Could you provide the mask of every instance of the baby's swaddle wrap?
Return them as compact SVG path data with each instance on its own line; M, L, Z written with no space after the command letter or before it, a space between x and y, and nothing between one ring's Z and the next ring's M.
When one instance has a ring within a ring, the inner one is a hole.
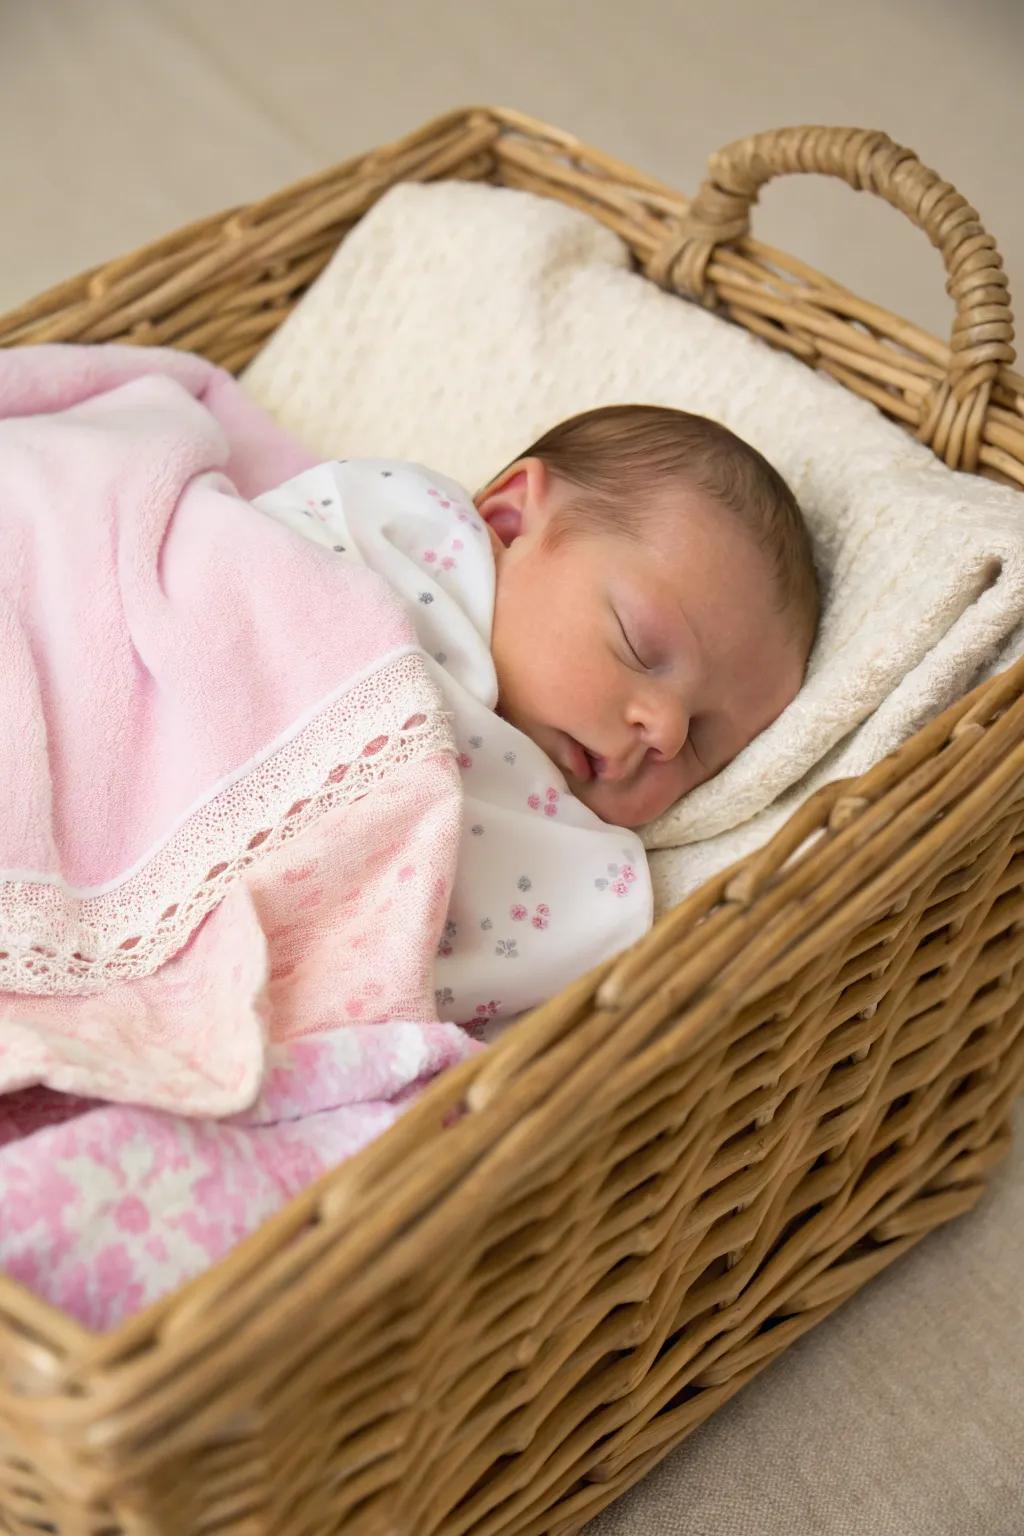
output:
M651 923L652 899L647 859L637 834L607 825L570 793L564 776L532 740L495 713L499 689L490 647L495 587L495 563L487 530L463 487L421 466L394 460L328 461L256 500L256 506L347 560L361 561L383 576L408 607L431 674L452 718L463 785L462 831L452 897L436 963L437 1003L439 1017L469 1024L516 1015L554 995L563 985L641 937Z

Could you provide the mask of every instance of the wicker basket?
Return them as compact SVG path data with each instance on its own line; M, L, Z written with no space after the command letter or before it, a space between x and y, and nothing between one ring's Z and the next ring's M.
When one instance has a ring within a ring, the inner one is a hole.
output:
M789 1344L936 1225L972 1207L1008 1142L1008 1107L1024 1076L1024 663L959 703L864 777L824 789L761 851L696 892L629 954L589 975L437 1084L380 1140L300 1197L207 1274L109 1335L92 1335L6 1279L0 1284L0 1516L8 1532L93 1536L570 1533L642 1474ZM972 208L909 153L879 134L813 127L760 135L724 150L694 203L560 133L507 111L466 110L254 206L202 222L42 296L0 322L3 342L127 340L192 348L236 370L256 353L358 218L398 179L472 178L527 188L586 209L624 236L648 276L702 301L829 373L917 432L948 463L1024 485L1024 379L1010 372L1012 325L1001 261ZM773 174L820 171L881 194L922 226L944 257L957 316L949 347L746 236L749 205Z

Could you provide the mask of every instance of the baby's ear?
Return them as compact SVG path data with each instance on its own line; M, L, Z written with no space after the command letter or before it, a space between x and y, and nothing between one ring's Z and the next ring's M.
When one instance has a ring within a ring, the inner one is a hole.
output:
M532 530L543 519L546 494L546 470L541 460L532 458L517 461L510 465L474 498L477 510L503 545L508 546L524 533Z

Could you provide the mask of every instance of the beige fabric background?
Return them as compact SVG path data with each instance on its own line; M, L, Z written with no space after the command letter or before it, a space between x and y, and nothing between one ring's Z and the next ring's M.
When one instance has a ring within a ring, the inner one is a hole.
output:
M971 197L1001 244L1013 287L1024 296L1024 187L1019 169L1024 131L1024 4L1016 0L863 0L841 6L822 0L627 0L81 0L0 0L0 309L191 219L269 193L286 182L408 130L439 111L475 101L507 103L553 121L678 186L695 189L708 151L750 131L797 122L834 122L887 129ZM1024 1150L1021 1145L981 1209L925 1243L785 1356L633 1491L591 1524L592 1536L1022 1536L1024 1526ZM941 333L951 319L939 261L924 239L884 206L828 183L807 180L770 187L756 216L757 234Z

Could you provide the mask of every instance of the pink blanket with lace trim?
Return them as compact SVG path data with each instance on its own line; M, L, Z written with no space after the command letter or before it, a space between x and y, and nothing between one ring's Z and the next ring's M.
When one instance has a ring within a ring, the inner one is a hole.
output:
M108 1324L203 1266L303 1183L372 1135L431 1074L473 1047L460 1030L436 1023L432 961L450 893L458 842L460 790L448 724L405 614L381 577L283 529L245 499L302 468L304 455L219 371L194 356L126 348L49 347L0 352L0 991L0 1203L0 1262L90 1323ZM33 1084L141 1109L91 1108L21 1089ZM312 1111L341 1115L318 1145L314 1126L270 1133ZM191 1124L157 1112L237 1118L228 1126Z

